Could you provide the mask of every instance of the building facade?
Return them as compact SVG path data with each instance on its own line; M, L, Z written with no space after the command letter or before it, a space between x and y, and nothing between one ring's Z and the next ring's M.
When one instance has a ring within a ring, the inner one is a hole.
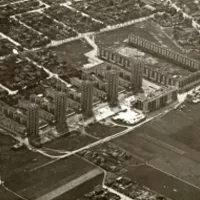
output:
M67 126L66 119L67 100L67 96L66 93L62 92L59 92L55 93L55 117L57 125L57 129L58 131L62 131L66 130Z
M123 79L127 82L124 85L122 80L120 83L126 87L129 87L129 85L132 87L133 91L137 91L141 89L142 86L143 72L144 65L142 61L137 59L132 59L128 58L110 50L103 48L100 47L98 50L98 57L101 59L105 61L104 65L111 66L111 68L115 68L119 70L120 74L120 80ZM129 84L128 85L128 80L131 83Z
M90 116L92 116L93 112L93 102L94 88L93 88L94 86L92 81L86 80L82 82L81 99L81 106L83 111L85 115L89 117Z
M144 65L143 62L142 62L138 60L134 61L136 62L132 62L130 67L131 69L131 86L134 92L135 90L137 93L137 91L141 90L142 86L142 82L143 74Z
M37 136L39 132L39 106L36 104L30 103L27 109L27 127L28 135L32 137Z
M181 66L188 69L189 70L194 72L200 70L200 63L197 61L184 55L173 51L165 47L162 47L162 46L151 42L146 40L146 39L133 35L135 34L130 34L128 38L128 43L133 46L143 50L144 51L151 53L156 54L156 55L171 61L172 62Z
M155 93L151 93L146 96L142 95L142 96L137 97L137 102L136 100L135 106L136 108L141 110L145 113L151 112L165 106L170 103L177 100L177 95L178 91L176 87L164 87L159 90L154 92Z
M107 98L111 106L115 106L117 104L118 100L118 95L119 79L119 74L117 70L109 70L107 76Z

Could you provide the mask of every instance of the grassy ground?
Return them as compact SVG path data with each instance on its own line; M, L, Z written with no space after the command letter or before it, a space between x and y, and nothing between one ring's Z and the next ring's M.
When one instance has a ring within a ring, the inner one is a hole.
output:
M199 51L193 50L189 52L188 55L189 56L199 61L200 61L200 58Z
M5 189L1 186L0 189L0 199L3 200L23 200Z
M64 60L69 63L76 68L81 68L82 66L83 65L87 63L87 58L83 55L86 53L92 50L92 47L88 44L86 40L82 39L83 40L77 40L61 45L60 45L56 47L51 48L51 50L53 50L61 60Z
M120 147L131 153L140 159L144 161L144 160L148 161L166 152L166 150L161 147L151 143L143 138L142 136L141 138L140 132L132 132L130 133L125 135L112 141L115 145Z
M73 189L62 195L54 199L55 200L61 200L66 199L75 200L84 196L84 194L85 194L93 190L95 185L101 184L103 179L103 173L86 182Z
M162 170L166 171L171 174L183 180L185 180L189 182L191 182L197 186L200 187L200 173L199 169L200 165L193 161L189 159L177 154L172 153L167 155L162 155L162 156L150 161L150 164Z
M119 29L106 32L100 34L96 36L96 40L97 44L103 46L108 47L121 43L128 38L128 35L132 33L133 34L140 37L144 38L147 40L160 45L166 46L177 52L183 52L181 51L183 50L176 46L176 45L165 33L161 28L161 27L151 20L150 20L138 23L125 27L119 28Z
M96 43L101 46L108 47L118 44L122 43L122 42L128 38L128 35L132 33L136 35L140 35L140 37L143 37L153 42L156 42L155 38L147 31L141 31L141 28L140 28L135 25L129 25L131 26L124 27L114 30L98 34L96 37Z
M45 147L54 149L63 150L72 151L78 149L91 143L95 141L94 139L88 136L84 135L78 135L72 136L68 135L70 136L64 136L60 138L54 140L50 142L45 144Z
M149 162L156 167L176 176L193 184L200 186L200 175L198 171L200 162L200 147L199 132L200 114L199 116L200 109L200 105L188 104L186 102L186 107L182 109L172 110L167 114L148 123L138 128L126 135L114 140L113 143L121 147L144 160Z
M38 197L47 193L74 179L91 170L94 169L94 166L75 156L70 156L70 157L60 160L49 165L41 168L34 171L25 172L25 173L17 175L8 180L6 185L11 189L26 198L30 200L38 198Z
M188 200L190 199L195 200L199 200L200 198L200 191L174 178L155 169L148 166L143 166L135 168L130 168L130 169L127 174L130 177L134 180L135 180L139 183L148 187L153 190L158 192L174 200Z
M186 107L181 110L179 109L175 111L172 111L167 114L161 118L158 119L150 123L149 123L142 127L143 130L147 130L148 128L148 132L153 134L157 133L170 136L173 139L177 140L177 141L186 145L191 148L196 149L194 150L200 151L200 134L199 130L200 130L198 125L200 122L200 114L199 116L200 109L200 105L188 104L186 104Z
M2 168L2 172L3 180L8 181L6 180L12 178L10 177L15 177L16 174L24 173L24 171L27 171L38 166L50 161L50 159L41 155L41 154L36 153L29 151L26 149L25 148L17 151L13 151L11 148L13 145L17 143L15 140L14 140L9 136L3 135L1 132L0 134L0 144L2 156L2 161L3 165Z
M86 128L86 132L94 136L102 138L112 135L113 135L126 129L126 128L116 126L112 127L104 125L99 123L95 123L95 124L90 125Z

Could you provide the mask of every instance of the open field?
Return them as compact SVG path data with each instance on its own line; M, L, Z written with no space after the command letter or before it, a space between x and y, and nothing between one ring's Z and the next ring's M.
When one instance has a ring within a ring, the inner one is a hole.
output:
M78 149L91 143L95 141L94 139L86 135L80 135L80 133L76 134L78 135L69 135L61 137L57 139L53 140L50 142L45 144L45 147L59 150L63 150L72 151Z
M200 176L198 172L199 166L200 161L199 156L200 155L199 150L200 143L198 135L199 131L198 124L200 120L199 112L200 110L200 106L186 103L186 107L181 109L173 110L165 115L150 122L138 128L130 133L119 138L114 140L113 143L121 147L131 153L150 163L160 169L162 169L169 173L174 175L195 185L200 185L199 178Z
M186 103L186 107L182 109L173 110L162 117L155 120L154 121L147 124L139 129L146 132L148 130L149 135L150 133L155 134L157 133L161 135L167 135L181 143L185 144L185 145L198 151L200 151L199 127L198 125L200 121L200 114L199 116L200 109L200 105L190 104Z
M88 44L86 40L82 39L83 40L76 40L65 44L50 48L50 50L51 50L57 54L58 58L67 62L71 65L76 68L81 68L83 65L88 63L87 60L87 58L83 55L86 53L92 50L92 47Z
M83 195L93 190L94 186L102 183L103 179L103 173L99 175L80 185L64 194L54 199L55 200L61 200L66 199L75 200L79 198L83 197Z
M13 177L8 180L6 186L8 187L22 196L30 200L35 199L71 181L75 179L85 173L90 171L90 170L94 169L94 166L75 156L70 156L70 157L60 160L44 167L35 170L22 173Z
M161 194L165 195L170 198L174 200L190 200L188 199L195 200L199 200L200 198L200 190L194 188L164 173L149 166L144 165L139 167L134 168L130 168L126 175L136 181L140 184L144 185L155 191L159 192Z
M153 42L156 42L156 39L150 34L146 31L141 31L141 29L136 28L136 25L129 25L131 26L124 27L114 30L109 31L102 33L96 35L96 43L101 46L105 47L109 47L115 45L120 44L125 40L127 39L129 34L132 33L136 34L137 36L137 33L141 35L140 36L145 38Z
M134 131L132 132L127 134L121 137L114 140L113 141L114 144L124 149L128 152L132 154L137 158L140 160L144 161L144 160L148 161L156 157L157 156L161 155L164 153L168 152L168 150L152 143L151 143L143 138L141 134L141 132L134 132Z
M181 49L174 43L172 39L167 36L166 34L158 24L151 20L150 20L138 23L125 27L119 28L119 29L97 34L96 39L97 44L102 46L109 47L115 45L120 44L125 40L127 39L129 34L133 33L135 35L146 39L154 43L162 45L172 49L173 50L177 52L183 53Z
M22 200L22 198L20 198L8 191L1 186L0 187L0 199L5 200Z
M86 132L96 137L98 137L103 138L108 136L113 135L126 129L126 128L118 126L108 126L98 123L94 123L96 124L92 124L87 127L86 128Z
M200 171L199 173L200 164L199 164L180 155L174 154L176 153L172 153L167 155L162 155L162 156L152 160L149 163L157 168L173 175L183 180L185 180L199 187L200 187Z
M10 178L14 178L16 174L20 175L20 174L30 170L38 166L50 161L52 159L45 157L38 153L31 152L24 148L17 151L13 151L11 148L13 145L17 143L16 141L9 136L4 135L0 132L0 145L1 149L3 166L2 167L2 173L3 181L4 179L6 183Z

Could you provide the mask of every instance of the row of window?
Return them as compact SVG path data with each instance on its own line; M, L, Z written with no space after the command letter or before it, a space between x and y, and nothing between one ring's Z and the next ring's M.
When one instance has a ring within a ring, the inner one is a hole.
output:
M196 70L200 69L200 63L199 63L194 60L188 58L183 55L173 52L170 50L166 48L158 46L140 38L132 36L132 37L129 38L129 42L133 43L140 46L152 51L175 61L184 65L188 66L189 68L191 67Z
M130 61L122 56L118 54L111 52L108 51L104 49L100 49L100 58L106 59L108 62L108 60L116 64L119 64L120 66L127 67L127 69L130 65Z

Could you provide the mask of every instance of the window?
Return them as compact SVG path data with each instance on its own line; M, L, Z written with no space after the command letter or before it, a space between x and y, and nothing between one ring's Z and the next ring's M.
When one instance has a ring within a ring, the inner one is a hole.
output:
M115 61L115 54L110 52L110 57L111 61Z
M102 51L101 49L102 55L105 59L106 57L107 59L107 51L103 49Z

